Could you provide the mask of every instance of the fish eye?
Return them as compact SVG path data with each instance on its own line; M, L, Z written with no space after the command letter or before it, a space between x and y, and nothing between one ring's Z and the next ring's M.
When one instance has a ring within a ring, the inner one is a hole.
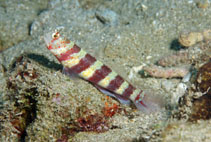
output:
M55 39L59 38L60 34L57 32L52 34L52 38Z

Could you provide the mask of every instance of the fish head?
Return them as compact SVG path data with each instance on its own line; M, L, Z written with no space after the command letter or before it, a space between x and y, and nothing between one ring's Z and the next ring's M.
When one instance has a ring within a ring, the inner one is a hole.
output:
M55 56L59 56L63 53L66 52L67 48L70 43L70 41L65 38L66 37L61 36L60 31L56 30L53 32L51 32L44 35L44 39L48 50L50 50Z

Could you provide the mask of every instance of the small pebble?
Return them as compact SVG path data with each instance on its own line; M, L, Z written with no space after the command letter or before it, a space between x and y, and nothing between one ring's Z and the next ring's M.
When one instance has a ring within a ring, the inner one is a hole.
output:
M29 35L34 35L35 33L40 32L42 31L41 26L42 28L42 24L38 21L34 21L31 25L29 33L31 34Z
M117 25L118 23L118 14L113 11L108 9L103 9L105 10L98 10L95 15L96 15L96 17L101 23L106 24L113 26Z
M188 33L184 33L180 35L179 39L178 39L181 45L185 47L189 47L197 43L198 42L202 41L203 39L203 34L199 32L192 32Z
M179 101L179 98L183 96L185 93L187 89L187 85L183 83L179 83L177 86L176 90L175 91L172 95L173 95L171 99L171 103L175 105L177 105Z
M146 11L148 8L146 5L142 4L141 3L141 7L143 11Z

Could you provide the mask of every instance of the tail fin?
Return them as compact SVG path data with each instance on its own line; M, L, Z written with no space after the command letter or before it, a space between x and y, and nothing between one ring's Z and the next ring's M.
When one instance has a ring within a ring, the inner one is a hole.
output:
M142 94L137 95L136 99L133 101L137 108L137 109L142 111L143 112L148 114L151 113L155 112L160 111L163 109L164 105L164 100L162 96L160 95L156 95L152 93L146 92L145 91L141 93Z

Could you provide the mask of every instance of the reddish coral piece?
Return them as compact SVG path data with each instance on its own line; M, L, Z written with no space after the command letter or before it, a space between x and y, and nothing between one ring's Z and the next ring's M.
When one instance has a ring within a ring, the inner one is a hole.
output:
M108 130L108 124L104 117L100 116L97 114L93 115L90 115L85 118L81 118L77 119L78 124L78 128L79 127L81 131L89 131L100 132L104 132Z
M103 112L103 114L99 114L97 113L88 115L86 115L87 113L89 114L91 110L87 109L83 112L80 107L76 112L79 116L76 120L71 122L67 127L62 128L62 135L58 140L57 138L57 142L65 142L67 141L69 136L71 136L76 135L74 134L81 131L86 132L94 132L101 133L109 130L109 125L108 118L111 117L121 110L117 104L113 104L112 106L109 106L108 102L106 102L102 112ZM107 99L109 100L109 96Z
M107 100L107 102L105 102L105 106L102 111L102 114L94 113L96 114L91 113L92 111L86 108L82 107L81 107L76 110L76 114L78 114L78 118L76 120L72 120L68 125L67 127L63 127L62 130L62 135L58 140L57 138L57 142L66 142L70 136L74 136L77 132L95 132L100 133L110 130L108 129L113 127L109 127L109 118L113 116L123 110L124 111L123 109L119 108L119 106L118 105L114 103L113 105L111 101L110 102L110 97L106 96Z
M106 101L105 106L103 112L103 114L107 117L111 117L117 113L119 109L119 106L117 104L113 104L113 106L108 106L108 104Z
M38 76L38 74L34 71L36 70L31 70L33 71L24 71L23 74L24 77L29 77L31 80L37 78Z
M25 128L24 124L22 124L21 120L17 119L13 120L12 119L11 123L13 126L17 131L15 132L14 133L18 135L20 138L22 136L25 130L23 129L25 129L24 126Z

